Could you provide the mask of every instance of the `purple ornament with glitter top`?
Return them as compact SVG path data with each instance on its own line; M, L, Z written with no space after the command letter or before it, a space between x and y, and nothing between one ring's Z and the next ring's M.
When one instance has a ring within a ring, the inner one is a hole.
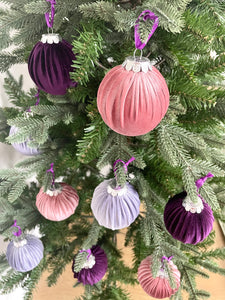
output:
M83 250L80 252L90 250L87 259L82 269L78 272L74 272L74 264L75 266L76 257L74 258L72 266L72 270L74 274L74 278L77 278L80 283L81 281L84 285L88 284L91 285L95 284L101 280L105 274L108 266L107 257L103 249L101 248L97 245L93 246L92 247L92 248L87 250Z
M40 150L36 148L30 148L28 145L29 140L27 140L21 143L12 143L12 146L18 151L24 155L32 156L40 154ZM19 129L17 127L13 126L10 129L9 136L13 135L17 133Z
M94 192L91 204L92 211L95 217L100 225L113 230L121 229L129 226L136 219L139 214L140 201L139 196L137 192L132 185L127 182L124 187L118 188L115 183L115 179L108 179L110 180L105 180L97 186Z
M7 260L10 266L15 270L19 272L27 272L35 268L39 264L43 257L44 248L41 240L34 236L29 234L23 235L20 227L16 223L15 219L13 227L17 227L19 231L13 233L16 237L9 244L7 248L6 255Z
M164 214L164 222L167 229L170 234L176 239L184 243L192 244L196 244L203 241L210 233L212 231L214 219L212 210L198 192L199 188L203 185L207 178L213 177L214 176L210 173L196 181L198 201L197 203L193 203L190 198L184 190L182 193L176 195L169 200L165 207Z

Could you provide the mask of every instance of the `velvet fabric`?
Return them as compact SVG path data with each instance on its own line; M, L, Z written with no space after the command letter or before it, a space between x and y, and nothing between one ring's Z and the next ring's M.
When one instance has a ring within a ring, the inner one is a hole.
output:
M126 183L126 191L121 195L116 195L114 196L108 192L108 188L112 183L114 179L105 180L97 186L94 192L91 204L92 211L96 219L100 225L113 230L121 229L129 226L136 219L139 214L140 201L139 196L137 192L130 183Z
M148 255L141 263L138 269L138 279L140 284L146 293L151 296L158 299L162 299L168 297L169 297L174 294L179 289L180 283L180 273L175 264L171 261L168 262L169 266L170 269L174 277L175 281L177 285L175 289L172 289L170 285L169 280L167 276L161 276L165 273L162 270L160 275L155 278L153 278L151 268L152 261L152 257Z
M40 190L36 197L36 205L39 211L46 219L54 221L61 221L66 219L72 215L73 213L74 215L75 210L78 205L79 201L79 197L75 189L65 183L60 183L61 188L62 188L61 192L57 195L52 195L52 196L48 194L43 192L43 186Z
M28 145L29 140L28 142L28 140L21 143L12 143L12 145L14 148L15 149L24 155L33 156L40 154L40 151L36 148L30 148ZM17 133L18 132L18 128L14 126L13 125L10 129L9 135L12 135Z
M99 87L97 97L97 101L98 109L104 122L114 131L122 135L131 136L137 136L145 134L152 130L157 126L164 116L169 106L169 91L165 80L159 71L153 66L151 72L150 69L147 73L141 72L128 71L121 65L115 67L106 74Z
M71 67L73 60L77 59L72 51L72 47L67 41L63 40L60 42L51 44L39 42L36 44L30 54L28 62L28 69L31 77L37 86L39 88L47 93L54 95L64 95L69 87L73 87L77 85L77 83L72 81L69 74L71 72L75 69Z
M101 248L97 245L94 246L93 245L91 249L92 255L96 256L95 257L95 263L93 267L89 269L87 269L83 268L82 270L78 272L74 272L74 268L76 257L73 261L72 268L72 270L74 274L74 278L77 278L80 283L81 281L84 285L88 284L91 285L95 284L101 280L105 274L108 266L107 257L103 249Z
M183 201L187 194L185 191L176 195L168 201L165 207L164 214L164 219L165 225L168 231L173 237L173 238L178 240L184 243L192 244L196 244L204 240L209 234L212 231L214 218L213 213L209 205L202 199L204 207L201 213L191 213L190 211L186 211L182 204Z
M22 272L27 272L33 269L39 264L43 257L43 253L44 249L43 245L40 239L32 235L25 235L25 239L27 242L27 244L17 247L15 246L14 241L11 241L8 246L7 249L6 253L6 257L10 266L17 271Z

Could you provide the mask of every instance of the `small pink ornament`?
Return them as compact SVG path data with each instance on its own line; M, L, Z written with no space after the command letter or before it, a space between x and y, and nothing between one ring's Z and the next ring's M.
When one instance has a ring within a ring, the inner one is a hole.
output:
M180 284L180 273L175 264L170 260L168 260L169 267L171 271L173 274L175 281L177 285L175 289L172 289L170 285L168 275L165 270L166 269L162 268L159 270L156 278L153 278L151 269L152 261L152 256L148 256L143 260L142 261L138 269L138 279L140 284L146 293L151 296L158 299L162 299L168 297L176 293L179 288Z
M143 135L154 129L160 122L166 113L169 105L169 91L165 79L157 69L151 65L148 58L128 57L122 65L114 67L113 69L109 71L103 79L98 89L97 100L98 109L104 121L111 129L120 134L128 136L136 136Z
M43 192L43 186L36 197L36 205L40 213L47 219L54 221L61 221L66 219L72 215L75 211L76 207L77 207L79 202L79 198L75 189L65 183L60 183L60 187L56 189L50 190Z

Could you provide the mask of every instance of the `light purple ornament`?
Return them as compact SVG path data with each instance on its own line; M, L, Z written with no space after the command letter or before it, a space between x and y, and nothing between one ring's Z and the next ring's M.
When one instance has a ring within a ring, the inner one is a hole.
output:
M30 148L28 145L28 141L25 141L21 143L12 143L12 145L16 150L25 155L33 156L36 155L40 154L40 151L36 148ZM17 133L18 132L18 128L14 126L13 125L10 129L9 135L12 135Z
M91 204L91 207L94 215L100 225L113 230L120 229L127 227L136 219L139 214L140 201L139 196L137 192L130 183L126 183L124 187L117 189L119 188L115 186L115 182L114 178L109 180L105 180L97 186L94 192Z
M80 283L81 281L84 285L88 284L91 285L95 284L101 280L105 274L108 266L107 260L107 256L102 248L100 248L97 244L90 249L81 251L82 252L86 251L88 253L87 260L84 264L83 267L79 272L75 272L74 269L76 258L77 257L74 258L72 266L72 270L74 274L74 278L77 278Z
M43 257L43 254L44 248L42 243L41 240L34 236L29 234L27 235L18 237L17 240L11 241L8 246L7 248L6 257L10 266L17 271L22 272L27 272L33 269L39 264Z

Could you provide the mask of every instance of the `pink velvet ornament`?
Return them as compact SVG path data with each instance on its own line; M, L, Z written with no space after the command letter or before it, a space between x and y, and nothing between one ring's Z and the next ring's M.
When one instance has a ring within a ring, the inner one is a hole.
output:
M146 293L151 296L158 299L162 299L168 297L169 297L174 294L179 289L180 283L180 273L175 264L170 260L168 261L169 267L171 271L173 274L176 284L177 285L175 289L172 289L170 285L168 276L163 268L160 269L156 278L153 278L152 271L151 272L152 257L148 255L141 263L138 269L138 279L140 284Z
M165 79L157 69L153 66L151 66L150 61L146 58L128 57L122 65L114 67L113 69L109 71L103 79L98 89L97 100L98 109L104 121L111 129L120 134L128 136L137 136L145 134L154 129L160 122L166 113L169 105L169 91Z
M61 221L66 219L72 215L75 211L76 207L77 207L79 202L79 198L75 189L65 183L60 183L60 187L53 190L48 190L44 192L42 187L36 197L36 205L39 211L46 219L54 221Z

